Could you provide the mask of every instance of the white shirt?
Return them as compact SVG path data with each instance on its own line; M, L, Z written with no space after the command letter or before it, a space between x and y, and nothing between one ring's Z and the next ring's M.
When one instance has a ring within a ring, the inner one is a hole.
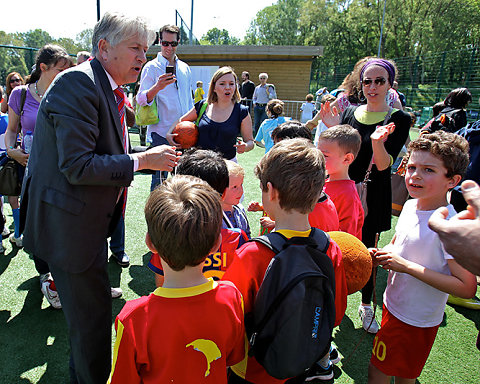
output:
M177 80L175 83L167 85L163 90L159 91L155 97L159 118L159 123L148 126L147 133L148 137L151 138L151 133L155 132L161 136L165 137L170 128L176 120L193 108L193 101L191 72L190 68L187 64L175 57L175 75ZM166 73L166 67L170 62L158 52L157 58L146 63L142 70L139 89L137 96L137 103L142 106L153 104L147 102L147 92L157 81L160 75Z
M442 322L448 296L449 295L415 278L408 274L390 271L383 301L388 310L397 318L403 322L418 327L434 327ZM397 223L396 230L396 238L393 246L388 246L388 250L397 253L402 257L430 269L447 275L451 275L447 260L454 258L446 252L437 234L428 227L428 221L434 210L426 211L417 210L417 200L413 199L406 202ZM449 218L456 214L452 205L448 205Z

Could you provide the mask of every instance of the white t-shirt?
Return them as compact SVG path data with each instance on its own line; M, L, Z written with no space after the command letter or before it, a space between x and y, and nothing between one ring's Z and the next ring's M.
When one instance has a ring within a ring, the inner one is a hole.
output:
M387 287L385 291L383 301L389 312L403 322L416 327L430 327L441 324L448 296L449 295L407 274L390 271L388 276ZM417 210L417 200L413 199L406 202L397 223L395 244L388 246L389 250L398 254L402 257L430 269L447 275L451 275L447 260L454 258L446 252L437 234L428 227L428 221L434 210L428 211ZM456 214L452 205L448 205L449 217Z
M312 102L304 102L301 106L300 110L302 111L301 118L301 123L305 123L313 118L313 112L315 109L315 104Z

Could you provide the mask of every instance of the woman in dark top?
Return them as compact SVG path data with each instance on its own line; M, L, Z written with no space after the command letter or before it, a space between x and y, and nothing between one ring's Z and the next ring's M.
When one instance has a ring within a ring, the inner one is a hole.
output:
M182 121L196 121L200 113L204 102L208 104L198 123L199 136L196 147L213 150L220 153L225 159L235 159L237 153L243 153L252 150L254 146L251 117L248 111L248 107L240 104L240 95L237 86L237 77L231 67L222 67L216 71L212 78L209 89L207 100L203 100L196 103L192 109L179 119ZM166 139L173 145L178 145L174 140L176 135L169 132ZM239 134L243 139L237 139Z
M396 109L390 109L387 103L387 94L395 79L395 67L390 61L376 58L372 58L365 63L359 75L362 86L362 92L367 101L366 105L348 107L340 117L336 109L330 107L328 101L322 108L322 121L329 127L338 124L348 124L357 129L362 138L362 142L359 154L350 167L349 172L350 177L357 183L363 180L373 155L374 164L370 176L371 181L367 183L367 198L368 214L366 215L362 231L362 240L367 247L374 247L376 242L376 235L391 228L391 183L390 168L408 137L411 119L407 113ZM378 325L373 317L373 310L369 307L373 291L373 282L372 278L362 290L362 303L359 309L359 313L363 323L363 327L370 333L377 333ZM390 111L390 115L385 126L384 121Z

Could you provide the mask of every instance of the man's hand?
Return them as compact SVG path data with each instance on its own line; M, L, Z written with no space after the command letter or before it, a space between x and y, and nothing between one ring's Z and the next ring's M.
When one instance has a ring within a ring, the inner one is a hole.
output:
M478 184L470 180L462 182L462 190L464 199L469 205L467 210L460 212L449 220L445 220L448 216L448 210L444 207L437 209L432 215L429 220L429 227L438 234L447 252L454 256L456 261L465 268L476 275L480 275L480 219L479 215L480 209L480 188Z
M135 154L139 161L139 166L138 170L147 169L162 171L172 171L174 167L176 167L178 160L181 155L181 152L177 152L176 148L171 146L165 145L161 145L152 148L144 152Z
M147 99L148 103L152 102L152 101L158 92L164 89L167 85L172 84L176 81L176 77L171 73L165 73L161 75L160 75L155 85L151 88L149 90L147 93Z

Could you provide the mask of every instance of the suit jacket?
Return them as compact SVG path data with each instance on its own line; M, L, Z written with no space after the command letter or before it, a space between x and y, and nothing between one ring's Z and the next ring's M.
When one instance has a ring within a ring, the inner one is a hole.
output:
M63 72L56 78L41 102L36 122L35 136L22 191L21 217L24 224L24 248L49 263L54 264L69 272L77 273L85 270L99 257L106 258L106 240L110 228L114 228L120 214L123 201L119 196L122 188L129 186L133 178L133 161L125 153L122 140L122 130L116 102L109 80L99 61L95 59L88 63Z

